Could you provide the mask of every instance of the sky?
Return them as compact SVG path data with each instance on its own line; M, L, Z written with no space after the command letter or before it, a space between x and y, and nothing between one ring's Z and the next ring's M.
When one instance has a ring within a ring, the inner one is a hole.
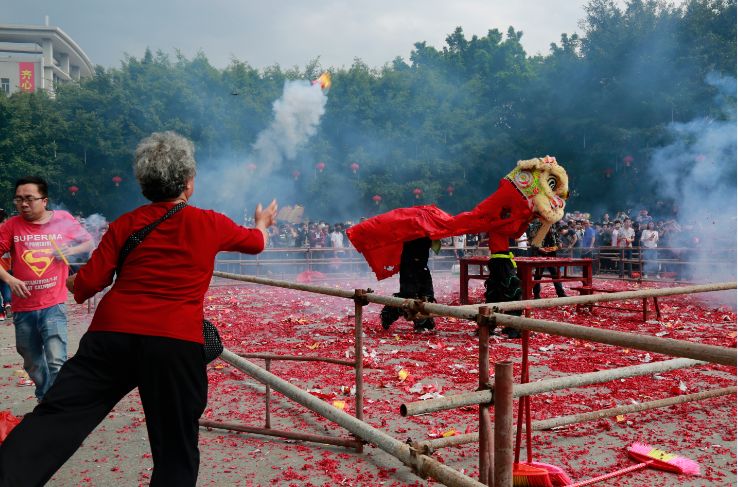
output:
M460 25L468 38L487 35L488 30L496 28L505 33L510 25L524 33L522 43L528 54L547 54L551 42L558 42L561 34L579 32L578 21L584 17L585 0L357 0L353 1L243 0L130 0L113 2L96 0L0 0L0 23L42 25L47 15L50 25L60 27L83 49L93 63L108 67L118 67L126 54L140 58L147 47L174 55L176 47L189 59L201 50L216 68L225 68L234 57L259 69L277 64L284 68L303 67L318 56L322 67L349 67L357 57L372 67L379 67L399 56L408 61L415 42L424 41L437 48L443 48L445 37Z

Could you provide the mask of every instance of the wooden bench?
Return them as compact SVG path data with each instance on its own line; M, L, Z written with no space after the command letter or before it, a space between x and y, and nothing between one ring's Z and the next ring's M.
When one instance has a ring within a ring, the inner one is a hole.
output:
M643 322L648 321L648 298L642 298L642 309L624 308L620 306L616 306L596 304L593 303L588 305L577 305L577 310L581 307L586 306L590 308L590 311L595 306L606 308L616 309L630 311L643 312ZM577 287L571 287L570 289L579 291L580 295L591 295L595 293L612 293L620 291L598 288L591 286L581 286ZM652 297L657 319L661 319L661 314L657 296Z

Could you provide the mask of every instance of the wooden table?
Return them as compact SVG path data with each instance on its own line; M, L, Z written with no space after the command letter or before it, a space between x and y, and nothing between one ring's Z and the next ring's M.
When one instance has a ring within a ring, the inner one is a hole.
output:
M516 257L515 261L517 265L517 273L521 281L522 300L531 299L533 295L533 288L536 283L573 282L581 283L581 287L588 290L592 290L592 259L560 257ZM468 287L470 279L480 279L485 280L489 275L487 268L488 257L480 256L460 258L460 305L468 304ZM535 269L549 267L562 268L557 278L546 277L536 280L534 279ZM573 269L581 269L581 275L572 275ZM475 273L470 272L470 268L479 270Z

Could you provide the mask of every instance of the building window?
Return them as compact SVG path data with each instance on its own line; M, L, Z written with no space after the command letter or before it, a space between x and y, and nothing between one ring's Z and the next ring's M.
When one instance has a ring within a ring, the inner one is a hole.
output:
M0 78L0 91L1 91L6 94L6 95L10 93L10 82L9 78Z

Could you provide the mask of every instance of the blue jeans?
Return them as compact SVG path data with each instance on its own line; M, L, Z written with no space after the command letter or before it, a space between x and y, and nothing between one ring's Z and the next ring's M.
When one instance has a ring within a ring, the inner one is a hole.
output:
M9 285L2 281L0 281L0 303L3 307L11 304L12 295L11 290Z
M40 401L53 383L59 371L67 358L67 325L66 308L64 304L59 304L50 307L35 311L15 312L13 316L16 336L16 349L23 358L23 367L35 384L35 395Z

